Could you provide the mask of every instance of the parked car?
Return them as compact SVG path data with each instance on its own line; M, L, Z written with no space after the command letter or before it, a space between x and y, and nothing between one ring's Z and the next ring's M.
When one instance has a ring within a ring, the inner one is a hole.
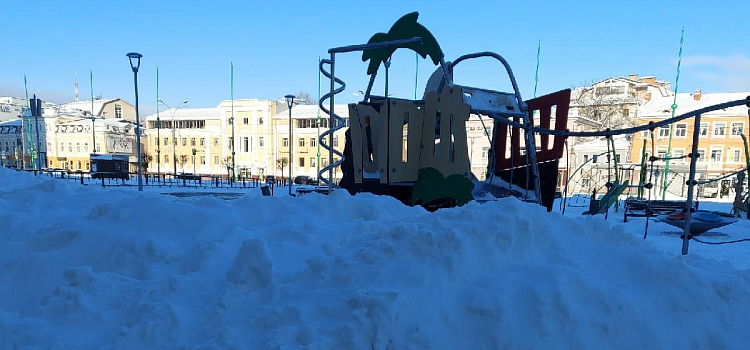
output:
M273 175L268 175L267 177L266 175L265 182L268 184L274 184L276 183L275 176Z
M303 185L313 184L314 182L314 180L309 176L296 176L294 179L294 184Z

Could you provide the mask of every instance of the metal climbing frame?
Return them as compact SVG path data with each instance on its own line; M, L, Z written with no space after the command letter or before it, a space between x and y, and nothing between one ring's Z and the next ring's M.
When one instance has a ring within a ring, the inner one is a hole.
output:
M553 135L557 137L610 137L616 135L631 134L643 131L652 131L658 127L662 127L690 118L695 118L694 123L694 130L699 130L701 118L704 113L744 105L750 107L750 96L745 99L732 101L710 106L657 122L624 129L587 132L575 132L555 130L539 127L531 127L514 121L510 119L494 119L517 128L523 129L528 133L537 133L543 135ZM690 221L692 214L692 209L694 193L694 187L700 184L695 178L696 174L696 168L699 155L698 153L699 137L700 133L693 132L692 147L691 153L687 156L690 160L689 180L687 181L688 189L688 193L686 203L686 209L685 222L682 247L682 254L686 255L688 252L689 241L692 237L690 234Z
M335 55L338 53L357 52L422 42L422 38L414 37L413 38L373 43L340 47L329 49L330 59L325 59L321 60L319 67L322 74L330 79L330 91L322 96L319 102L319 106L324 112L330 116L329 123L329 129L321 134L318 141L323 148L329 151L329 164L318 172L318 178L328 185L328 193L332 192L333 188L333 169L343 163L344 159L343 153L336 150L332 147L334 133L345 126L345 120L336 114L334 108L334 95L344 91L346 85L344 81L335 77ZM366 95L369 96L370 91L374 81L375 74L372 74ZM328 110L323 103L326 99L330 99ZM326 64L330 65L330 73L323 68ZM334 163L334 154L339 156L339 160ZM329 143L324 142L327 135L329 139ZM323 177L327 170L328 178ZM335 88L337 82L341 87Z

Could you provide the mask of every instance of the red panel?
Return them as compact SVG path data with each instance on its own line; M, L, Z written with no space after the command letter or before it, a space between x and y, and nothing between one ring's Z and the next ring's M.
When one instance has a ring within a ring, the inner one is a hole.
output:
M549 129L551 122L551 110L553 106L557 106L555 116L554 130L566 130L571 91L570 89L560 91L550 94L526 101L530 115L536 110L539 116L540 127ZM495 155L496 159L495 172L511 168L511 156L506 156L507 140L508 135L511 127L495 121L495 140L496 150ZM550 135L540 135L540 142L536 143L537 159L538 163L561 158L563 154L564 138L560 137L555 137L550 148ZM513 162L513 167L526 165L526 157L519 152L522 146L519 129L513 128L512 132L513 136L511 139L512 149L516 150Z

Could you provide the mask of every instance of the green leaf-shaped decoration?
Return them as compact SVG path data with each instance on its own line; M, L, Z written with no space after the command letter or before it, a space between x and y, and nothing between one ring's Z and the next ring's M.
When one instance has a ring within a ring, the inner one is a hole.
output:
M423 42L371 50L367 50L363 52L362 57L363 62L370 60L367 72L369 76L377 71L381 63L385 62L394 53L397 48L407 48L413 50L425 59L428 55L436 66L443 55L440 47L433 35L423 26L417 22L418 16L418 12L413 12L405 15L395 22L387 33L377 33L371 37L368 43L382 42L403 39L408 39L414 37L421 37Z

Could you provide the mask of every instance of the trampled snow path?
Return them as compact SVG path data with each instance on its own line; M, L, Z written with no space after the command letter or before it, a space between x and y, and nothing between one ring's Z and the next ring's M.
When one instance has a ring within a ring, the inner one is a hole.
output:
M511 199L428 213L419 208L407 208L391 198L337 192L329 197L313 194L297 198L250 195L230 202L211 197L178 198L154 193L138 193L130 189L100 189L0 169L0 348L5 349L456 349L672 349L676 348L745 349L750 341L746 326L750 320L750 273L699 254L682 257L629 233L627 227L591 217L566 217Z

